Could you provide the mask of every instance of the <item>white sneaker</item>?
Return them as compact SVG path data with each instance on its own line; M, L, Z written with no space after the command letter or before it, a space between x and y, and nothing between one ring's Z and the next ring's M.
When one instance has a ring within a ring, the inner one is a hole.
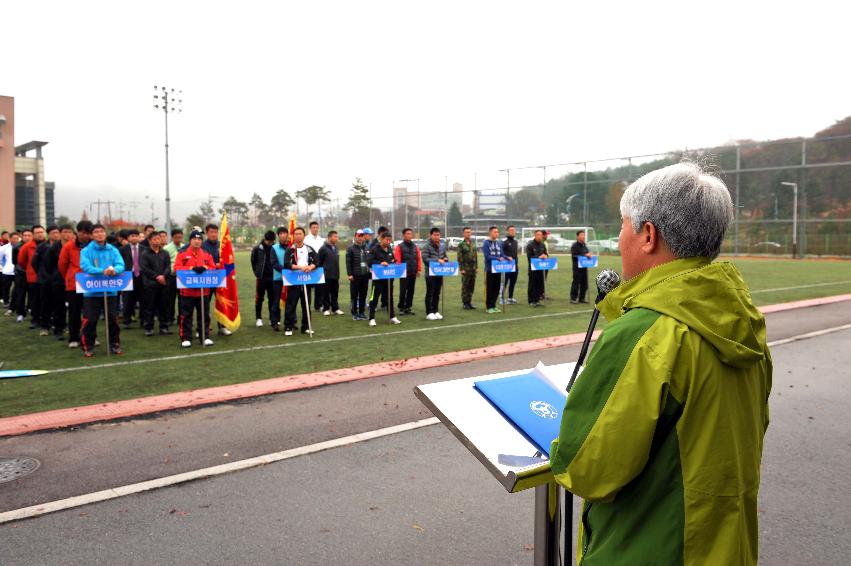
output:
M263 327L263 320L259 318L257 319L256 320L256 327Z
M437 319L434 313L429 313L426 317L426 319L432 321Z
M96 346L96 347L101 345L102 344L98 341L100 340L95 339L94 345Z
M210 346L214 345L214 341L209 338L206 338L204 341L204 345L206 346Z
M14 313L13 312L12 310L8 310L5 312L5 316L10 316Z
M233 334L229 329L223 327L219 329L218 333L223 336L229 336Z
M390 319L390 322L395 325L401 324L401 322L398 318L394 317Z
M334 310L334 314L339 315L343 315L345 314L342 310L338 309L335 312Z
M23 322L24 317L22 315L18 315L16 318L16 322L19 323Z
M192 345L191 341L187 340L185 340L181 342L181 347L186 348L188 348L192 346Z
M325 316L329 316L331 315L331 311L329 310L325 310L327 311L323 311L323 315Z
M378 326L375 319L370 319L369 322L369 326L372 327Z
M293 331L291 330L286 330L284 334L286 335L284 336L291 336L293 335Z
M72 349L77 348L80 346L79 342L73 341L71 342L69 342L68 347Z
M443 318L442 314L441 314L438 312L437 312L433 314L437 320L442 320Z

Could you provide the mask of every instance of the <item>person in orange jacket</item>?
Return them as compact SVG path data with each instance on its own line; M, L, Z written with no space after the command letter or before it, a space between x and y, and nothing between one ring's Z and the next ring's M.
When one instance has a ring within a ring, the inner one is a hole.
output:
M210 337L210 314L209 307L211 288L202 289L180 289L179 326L179 333L182 347L187 348L192 347L192 323L193 313L197 312L199 335L203 324L207 331L204 341L205 345L214 345ZM200 230L193 230L190 235L189 247L177 254L174 267L175 271L191 270L198 274L204 273L208 269L217 269L213 257L202 248L203 240L203 235ZM204 315L202 321L201 310L201 300L205 301Z
M18 254L18 266L26 272L26 276L28 304L31 316L31 323L30 328L35 330L41 309L40 292L40 287L37 281L37 273L31 263L36 250L37 246L45 241L45 230L43 226L39 225L35 225L32 229L33 238L21 247ZM27 313L19 311L19 318Z
M93 222L84 219L77 224L77 234L76 238L66 243L60 251L58 268L65 281L65 296L68 307L69 348L79 348L81 344L81 334L83 295L76 292L76 274L81 271L80 264L80 251L87 246L92 239Z

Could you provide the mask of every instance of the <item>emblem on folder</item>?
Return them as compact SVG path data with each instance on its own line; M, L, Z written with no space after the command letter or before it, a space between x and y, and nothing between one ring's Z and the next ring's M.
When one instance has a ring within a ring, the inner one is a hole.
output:
M557 410L549 403L542 401L532 401L530 404L530 410L541 418L553 419L557 418L559 414Z

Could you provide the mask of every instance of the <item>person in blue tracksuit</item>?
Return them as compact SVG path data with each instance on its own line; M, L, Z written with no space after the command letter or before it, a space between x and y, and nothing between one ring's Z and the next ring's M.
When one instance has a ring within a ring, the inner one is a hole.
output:
M491 265L493 261L505 261L505 256L502 243L499 239L499 229L495 226L489 227L489 239L484 241L482 245L482 252L484 256L486 277L486 308L488 314L493 314L499 312L496 308L496 304L499 292L501 281L501 274L491 272Z
M98 320L102 313L108 326L109 334L109 346L111 353L120 355L120 333L118 321L117 291L85 292L83 302L82 341L84 357L92 357L97 335L96 330ZM92 241L80 252L80 270L86 274L113 276L124 272L125 268L124 260L116 247L106 242L106 230L102 224L94 224L92 231ZM104 305L106 301L106 312L104 312Z

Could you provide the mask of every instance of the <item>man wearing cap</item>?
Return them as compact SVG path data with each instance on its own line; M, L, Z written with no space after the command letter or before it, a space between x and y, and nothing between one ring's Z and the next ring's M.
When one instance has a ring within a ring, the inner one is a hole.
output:
M274 276L277 257L273 249L275 242L275 233L269 229L264 235L264 239L252 249L250 258L251 266L256 278L255 304L256 326L263 327L262 310L264 296L268 298L268 306L270 317L270 324L275 328L275 323L272 319L272 312L274 300Z
M354 321L367 320L365 309L370 277L370 271L368 263L368 254L364 237L364 230L360 229L355 232L353 244L347 248L345 257L347 278L350 285L350 304L352 316Z
M179 327L180 331L181 347L188 348L192 346L192 323L193 313L197 313L197 319L200 339L200 328L206 328L204 344L208 346L213 344L210 334L210 315L208 303L211 290L207 288L201 289L180 289ZM199 230L193 230L190 234L189 247L178 254L175 263L175 271L190 270L198 274L204 273L207 269L214 270L216 266L212 256L202 248L203 240L203 233ZM201 305L202 299L206 302L202 320Z
M293 246L286 250L284 262L284 269L297 271L310 272L316 269L318 258L316 252L304 243L305 233L303 227L298 227L293 230ZM291 285L288 289L284 322L286 336L292 336L293 332L298 321L296 311L297 304L301 303L301 334L313 333L308 324L308 319L310 307L309 300L306 296L304 285Z

